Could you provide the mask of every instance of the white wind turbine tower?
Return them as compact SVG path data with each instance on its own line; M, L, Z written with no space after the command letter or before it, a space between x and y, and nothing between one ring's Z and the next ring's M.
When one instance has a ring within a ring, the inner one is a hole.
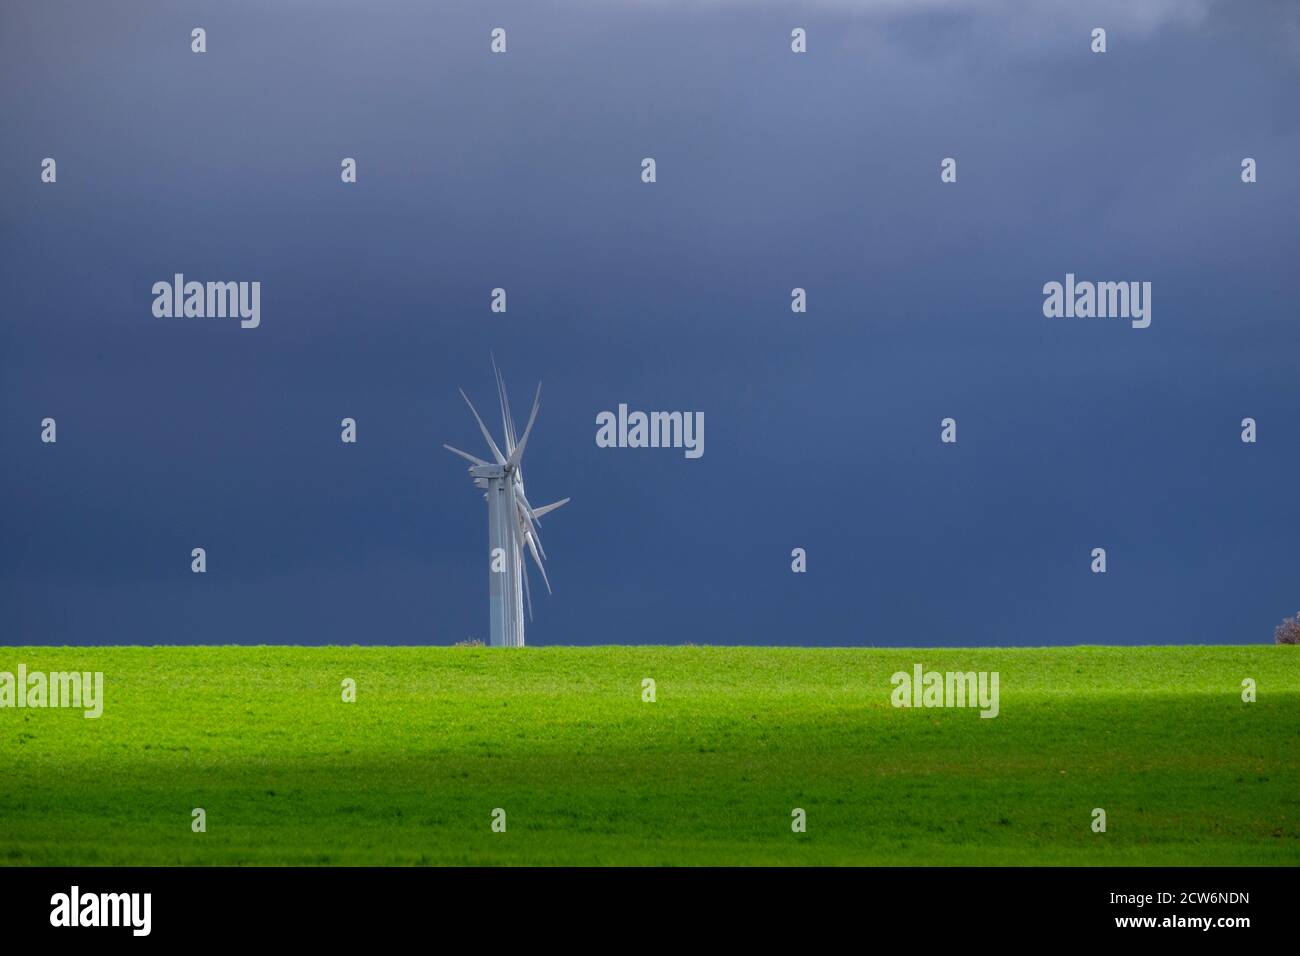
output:
M522 551L526 545L550 593L551 588L543 565L544 554L538 529L540 517L568 503L568 498L534 509L525 497L521 461L540 406L540 382L531 413L522 436L517 438L503 379L492 360L502 414L505 448L504 454L493 439L478 413L462 389L460 393L469 407L495 459L492 463L446 444L445 448L472 463L469 472L476 487L485 490L488 509L490 572L490 646L524 646L523 600L527 597L530 621L532 617L531 595Z

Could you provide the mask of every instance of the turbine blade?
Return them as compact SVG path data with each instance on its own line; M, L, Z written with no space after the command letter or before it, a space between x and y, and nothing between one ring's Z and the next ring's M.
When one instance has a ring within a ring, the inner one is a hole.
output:
M514 513L513 531L517 545L520 549L521 559L523 546L533 529L532 523L529 517L527 504L517 483L511 485L511 503Z
M529 580L526 561L521 561L524 590L528 608L530 623L534 620Z
M535 537L543 558L545 558L545 552L540 539L540 533L533 521L531 514L531 509L521 491L516 487L517 495L522 506L518 508L521 521L521 527L526 538L530 536Z
M570 501L572 499L567 497L566 498L536 509L530 509L534 518L539 518L544 515L559 508Z
M528 540L529 549L547 587L548 594L553 593L541 559L539 556L535 543L531 537Z
M462 389L460 393L470 409L499 465L505 465L507 460L494 441L472 403Z
M531 517L533 513L533 510L524 493L521 482L516 482L514 490L518 498Z
M535 422L540 406L540 397L541 385L539 382L533 407L524 432L518 443L513 450L510 457L510 464L517 468L521 461L532 428Z
M518 443L518 435L513 418L513 414L508 395L508 390L505 384L503 374L501 377L501 386L510 433L510 438L512 446Z
M444 443L443 447L457 455L479 466L485 466L489 464L487 461Z
M492 361L501 410L507 457L512 453L515 442L515 436L507 397L503 379L495 362L495 358L493 353Z

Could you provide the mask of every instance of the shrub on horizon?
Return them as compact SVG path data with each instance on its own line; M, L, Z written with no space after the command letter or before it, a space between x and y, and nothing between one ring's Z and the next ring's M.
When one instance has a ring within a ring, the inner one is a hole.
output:
M1275 628L1275 643L1279 645L1285 644L1300 645L1300 611L1294 617L1285 619Z

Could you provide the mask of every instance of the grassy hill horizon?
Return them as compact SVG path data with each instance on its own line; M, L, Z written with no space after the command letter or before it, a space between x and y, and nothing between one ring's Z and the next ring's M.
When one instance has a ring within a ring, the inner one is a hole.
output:
M1300 655L1291 647L804 648L708 646L484 647L224 646L0 647L0 671L103 671L105 701L98 720L67 709L0 709L0 863L10 865L498 865L1295 865L1300 863ZM890 675L918 665L929 671L998 671L999 714L986 720L973 708L892 707ZM191 832L192 809L205 810L207 833ZM791 832L793 809L806 811L807 833ZM1106 833L1092 832L1093 809L1106 810ZM1257 701L1241 700L1246 677L1257 682ZM356 702L342 701L343 680L356 681ZM642 701L644 678L655 680L655 702ZM496 808L506 811L506 832L491 829Z

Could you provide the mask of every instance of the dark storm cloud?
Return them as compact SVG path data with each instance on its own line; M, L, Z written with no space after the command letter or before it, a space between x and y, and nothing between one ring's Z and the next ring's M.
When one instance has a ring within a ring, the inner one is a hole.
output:
M534 504L572 494L574 502L542 523L555 595L539 599L529 643L1053 644L1257 641L1298 606L1296 317L1295 16L1285 4L1113 4L1094 9L1110 40L1104 57L1087 51L1092 9L1011 4L659 4L7 4L0 14L0 240L5 308L0 330L0 605L7 642L445 642L486 634L485 509L443 441L478 452L482 442L455 389L491 406L490 350L496 351L521 414L534 382L545 380L543 407L525 467ZM1064 276L1153 282L1153 325L1044 319L1041 286ZM152 317L150 286L179 272L194 279L262 282L261 327ZM595 415L618 406L704 411L708 453L596 448ZM488 54L488 30L509 28L510 53ZM810 54L788 52L793 25L809 29ZM1088 574L1089 550L1107 547L1109 574ZM510 313L489 314L488 292L506 286ZM958 419L959 444L940 446L938 422ZM808 288L810 313L790 314L791 287ZM1237 440L1245 415L1260 421L1259 445ZM959 159L958 184L938 183L943 156ZM338 442L343 416L359 420L359 444ZM358 158L358 184L339 183L341 157ZM58 445L39 444L42 417L58 419ZM57 185L38 182L43 156L59 160ZM1239 182L1242 156L1259 160L1260 182ZM208 54L189 52L191 27L208 29ZM808 549L809 573L790 574L789 551ZM658 160L659 182L639 183L641 157ZM189 573L194 546L208 549L209 573Z

